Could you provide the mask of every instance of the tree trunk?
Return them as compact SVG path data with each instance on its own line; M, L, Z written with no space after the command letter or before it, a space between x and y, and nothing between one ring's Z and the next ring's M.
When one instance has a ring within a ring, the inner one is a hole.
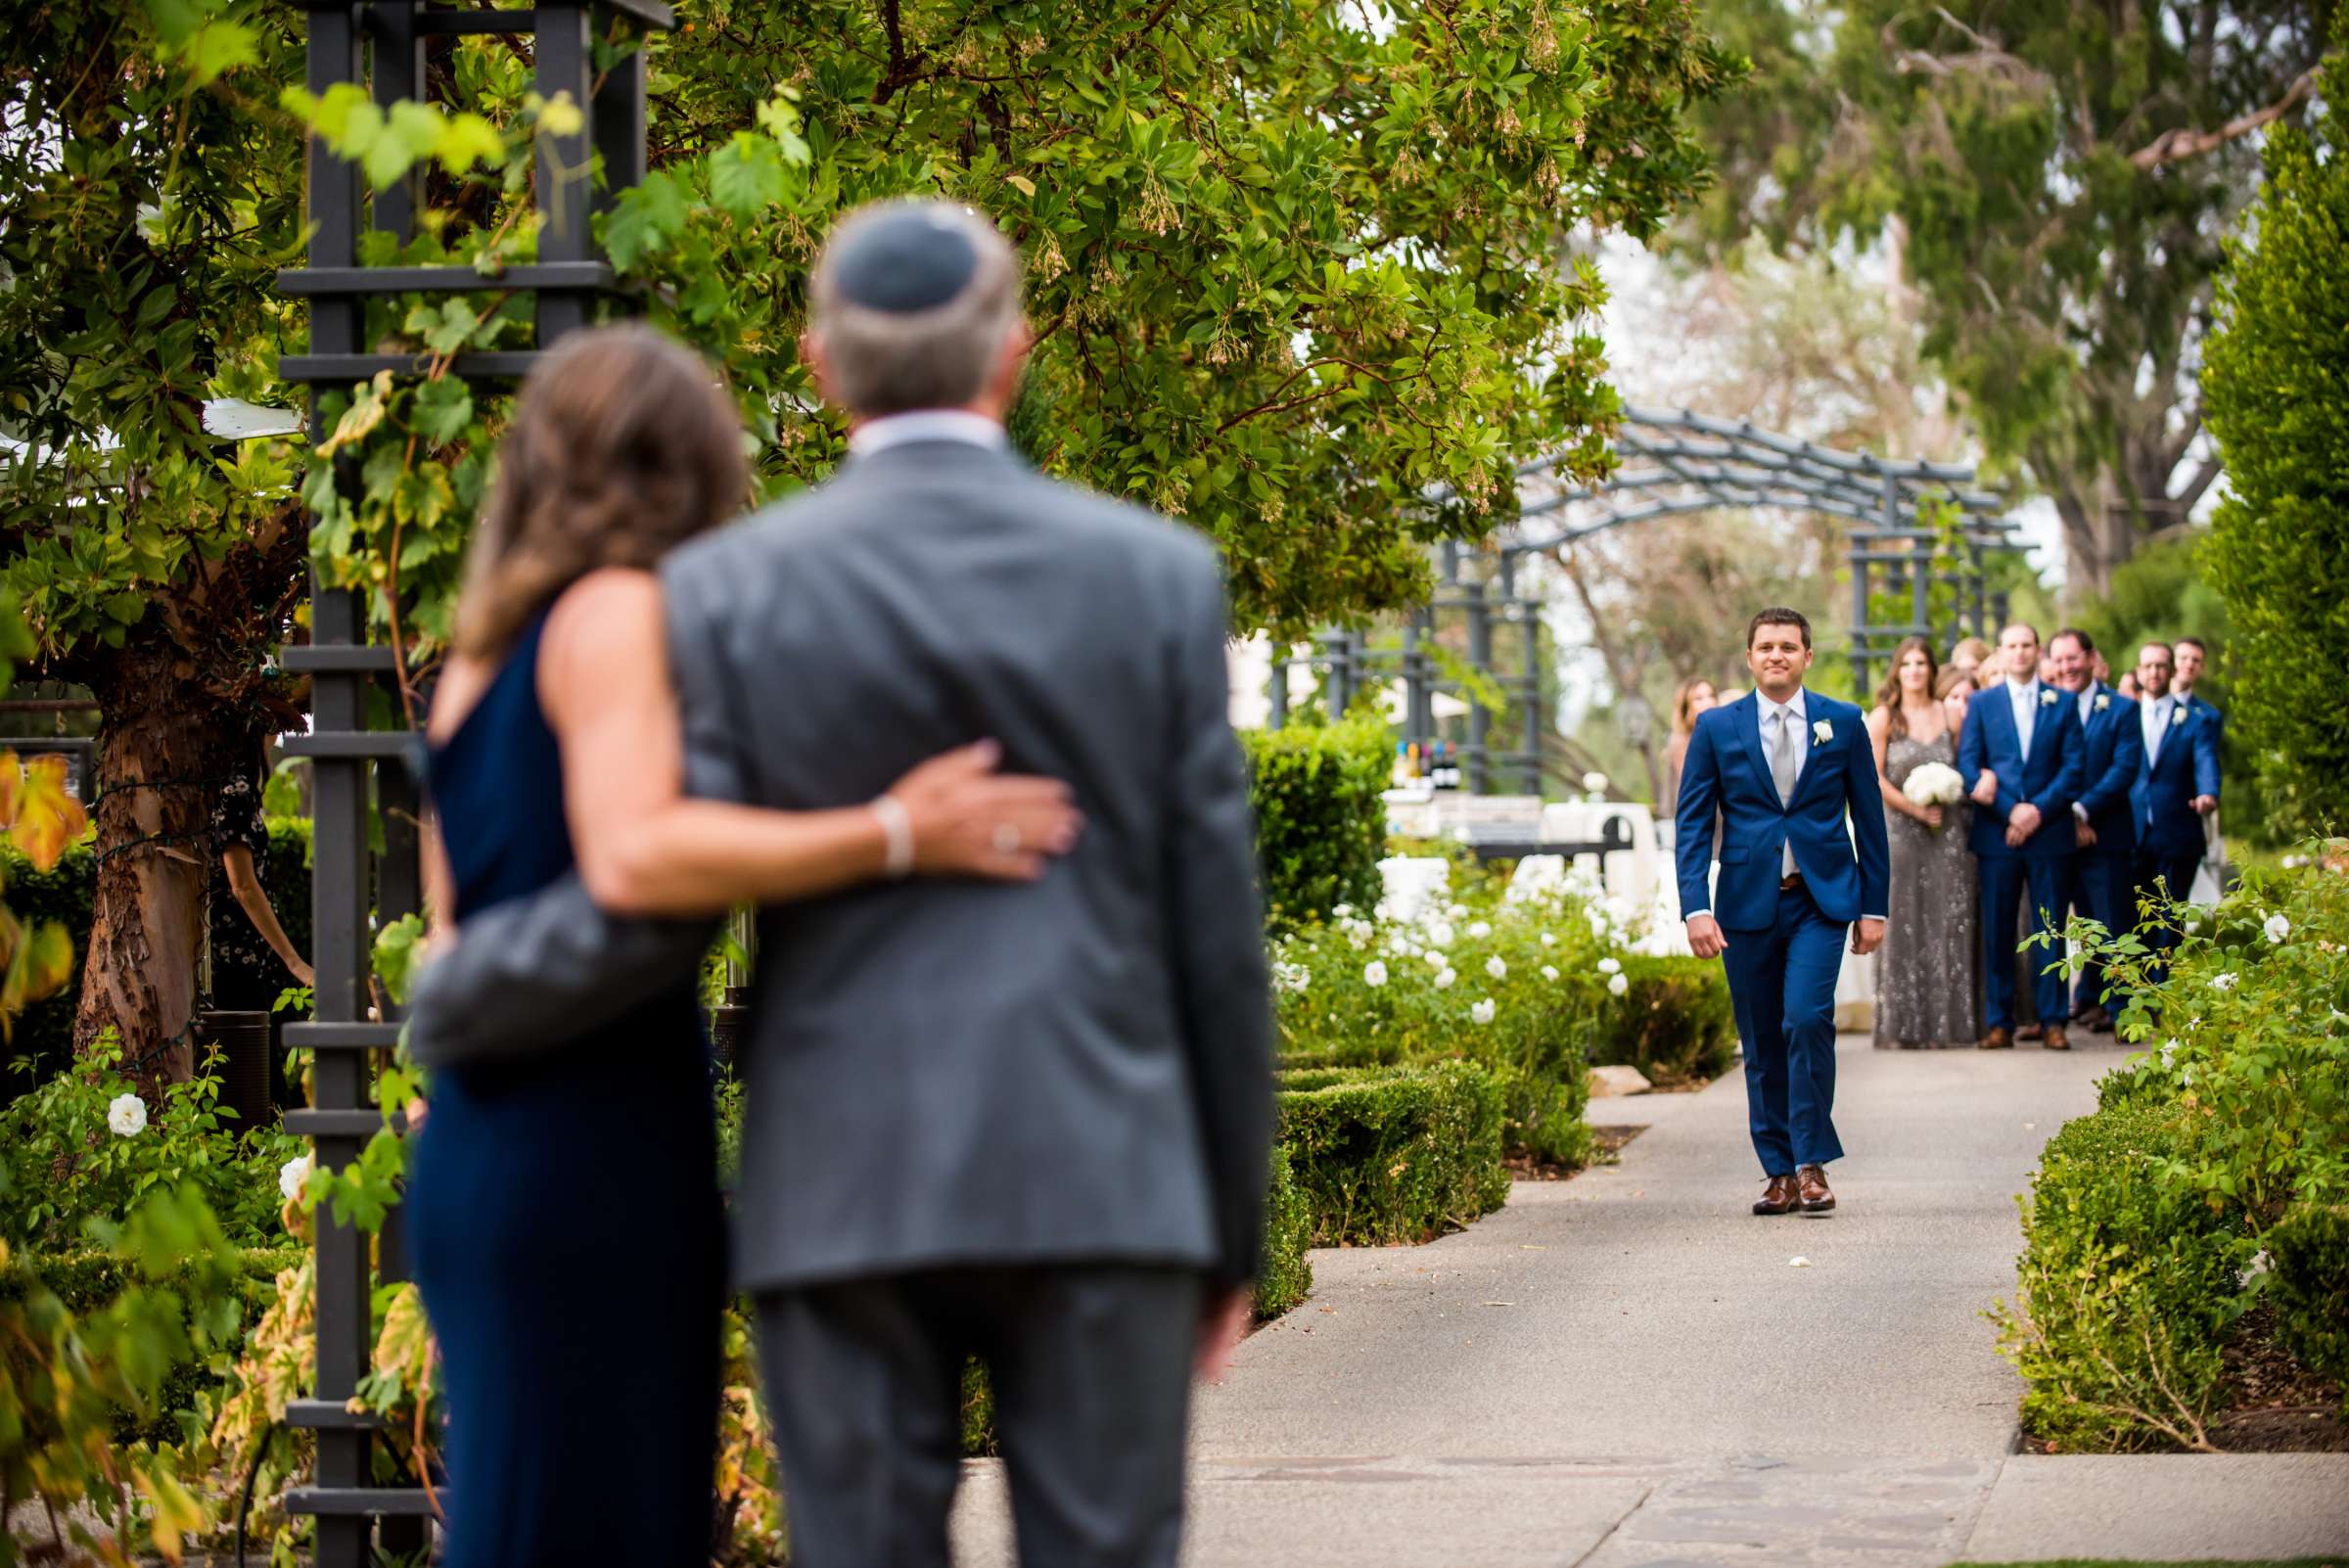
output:
M195 1063L189 1029L195 1012L207 885L217 870L209 824L220 788L235 771L258 769L261 736L299 725L300 711L284 676L268 669L269 655L289 634L302 583L302 537L293 504L257 521L249 537L150 599L119 650L86 645L58 672L88 685L100 708L94 906L73 1038L77 1051L111 1028L120 1037L126 1071L146 1084L190 1079Z
M100 734L94 908L74 1035L77 1050L111 1028L119 1036L126 1069L141 1082L186 1082L195 1058L188 1035L195 1009L207 882L214 856L207 836L214 798L235 761L229 739L219 728L217 708L184 654L152 616L96 673L91 688L104 713Z

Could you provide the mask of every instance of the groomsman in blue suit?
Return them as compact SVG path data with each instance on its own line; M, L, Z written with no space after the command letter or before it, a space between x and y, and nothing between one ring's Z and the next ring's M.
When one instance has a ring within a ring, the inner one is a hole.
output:
M2135 832L2132 800L2142 762L2143 747L2137 706L2090 673L2096 650L2088 632L2068 627L2050 640L2049 662L2054 684L2069 694L2082 727L2084 783L2072 807L2079 851L2070 860L2065 904L2117 936L2133 930L2137 905L2134 887ZM2074 991L2073 1019L2091 1032L2111 1032L2112 1016L2105 1004L2106 977L2101 963L2085 966Z
M1813 660L1811 625L1796 610L1772 607L1749 623L1747 656L1756 686L1744 699L1700 715L1687 749L1676 813L1679 895L1692 951L1700 958L1724 957L1743 1048L1751 1136L1767 1182L1757 1215L1826 1214L1836 1206L1822 1167L1844 1153L1832 1123L1835 1065L1834 994L1846 931L1854 953L1870 953L1882 940L1889 882L1888 838L1874 757L1860 708L1807 691L1801 682ZM1721 826L1719 889L1707 888L1717 816Z
M2133 793L2133 809L2138 841L2135 881L2139 898L2150 897L2158 883L2173 900L2185 901L2206 848L2203 818L2217 808L2220 791L2219 721L2216 710L2173 690L2176 667L2174 650L2167 643L2149 642L2141 650L2137 669L2143 759ZM2148 929L2148 942L2166 947L2171 934L2158 920Z
M1999 650L2006 678L1971 697L1960 741L1958 771L1975 781L1969 846L1978 859L1986 1026L1982 1049L2011 1048L2014 1038L2014 992L2017 906L2027 885L2035 932L2051 931L2064 900L2068 861L2077 849L2073 807L2084 785L2084 745L2078 711L2066 694L2039 679L2040 648L2036 628L2017 623L2002 631ZM2060 960L2061 952L2035 949L2029 960L2045 1047L2068 1049L2068 1000L2060 972L2047 972Z

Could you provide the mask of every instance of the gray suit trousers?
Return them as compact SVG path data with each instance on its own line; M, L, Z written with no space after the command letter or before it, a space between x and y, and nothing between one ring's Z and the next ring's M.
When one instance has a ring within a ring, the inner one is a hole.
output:
M960 1469L961 1376L967 1358L988 1362L1022 1563L1028 1568L1175 1568L1180 1545L1191 1360L1204 1295L1202 1275L1184 1268L1075 1264L953 1267L767 1291L757 1296L764 1388L784 1477L793 1568L949 1568L947 1521Z

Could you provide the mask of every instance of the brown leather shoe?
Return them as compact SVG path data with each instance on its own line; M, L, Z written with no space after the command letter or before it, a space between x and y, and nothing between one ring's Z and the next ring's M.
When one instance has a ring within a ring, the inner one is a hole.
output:
M1807 1214L1825 1214L1834 1210L1836 1201L1826 1181L1822 1167L1815 1164L1800 1167L1797 1176L1797 1190L1802 1210Z
M2069 1045L2067 1032L2062 1025L2050 1025L2046 1028L2042 1042L2045 1049L2051 1050L2069 1050Z
M2019 1040L2035 1041L2041 1039L2047 1026L2041 1023L2036 1022L2019 1027L2015 1032L2015 1038Z
M1978 1049L1988 1050L2010 1049L2014 1042L2008 1031L2003 1027L1994 1027L1978 1042Z
M2099 1005L2093 1008L2075 1020L2084 1031L2096 1034L2110 1034L2114 1032L2115 1021L2107 1009Z
M1781 1216L1794 1213L1801 1203L1796 1178L1793 1175L1776 1175L1769 1177L1763 1197L1753 1203L1753 1213L1758 1216Z

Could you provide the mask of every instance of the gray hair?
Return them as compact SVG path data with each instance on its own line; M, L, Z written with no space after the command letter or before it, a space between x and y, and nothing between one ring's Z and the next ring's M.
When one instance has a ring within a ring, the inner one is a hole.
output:
M866 205L848 214L829 235L811 279L808 332L823 345L833 392L852 413L868 416L967 404L982 393L1005 340L1021 319L1020 269L1015 253L990 220L968 208L942 201L899 200ZM854 302L843 291L839 259L859 234L879 223L911 213L959 230L977 254L974 270L958 294L932 308L894 313Z

